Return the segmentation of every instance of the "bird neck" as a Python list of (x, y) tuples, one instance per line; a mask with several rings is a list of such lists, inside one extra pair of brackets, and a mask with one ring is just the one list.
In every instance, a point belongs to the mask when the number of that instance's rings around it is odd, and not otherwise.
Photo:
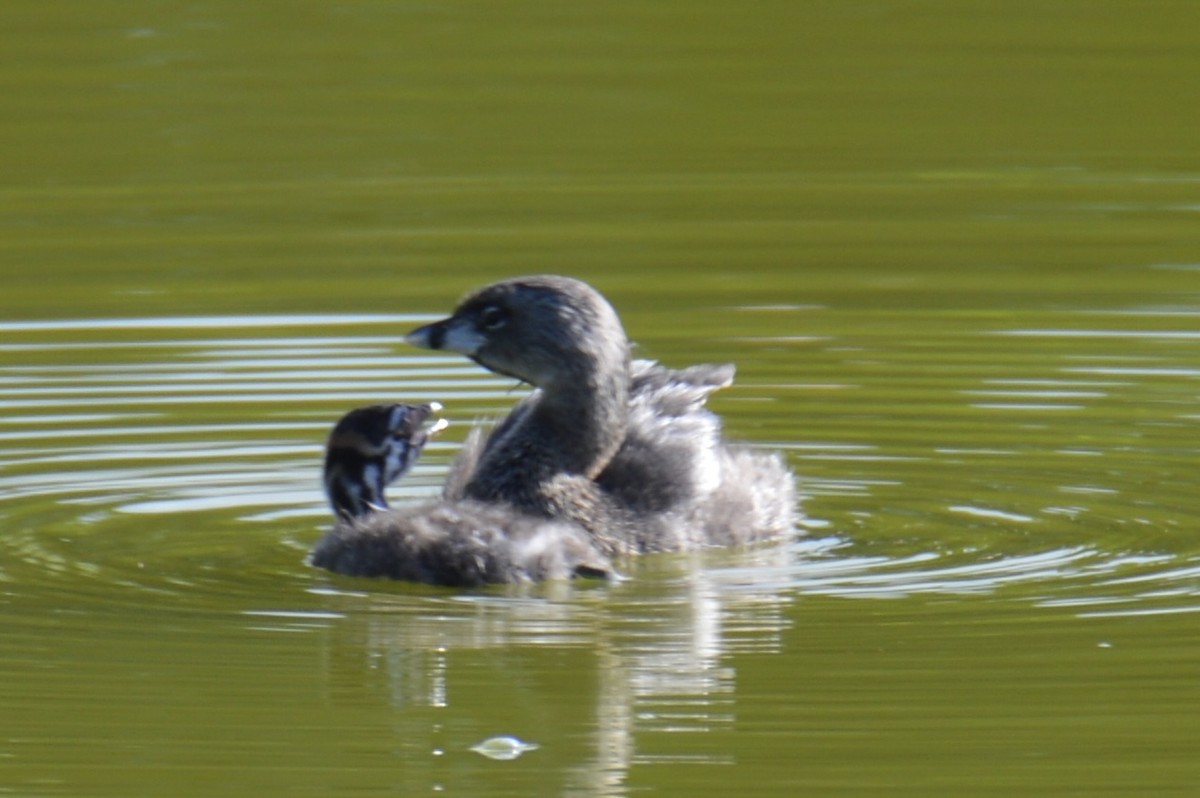
[(340, 519), (347, 520), (363, 517), (375, 511), (388, 508), (384, 492), (384, 469), (377, 463), (368, 462), (356, 463), (345, 463), (333, 458), (326, 464), (325, 479), (326, 493), (335, 515)]
[(534, 415), (534, 422), (544, 426), (562, 462), (557, 465), (561, 471), (593, 478), (602, 471), (624, 440), (628, 422), (629, 396), (629, 371), (626, 363), (609, 365), (544, 386), (542, 396)]

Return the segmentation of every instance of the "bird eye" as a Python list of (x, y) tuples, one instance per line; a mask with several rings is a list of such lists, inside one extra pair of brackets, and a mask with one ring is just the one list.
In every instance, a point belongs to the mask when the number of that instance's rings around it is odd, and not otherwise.
[(496, 305), (488, 305), (479, 313), (479, 328), (490, 331), (499, 329), (506, 324), (508, 315), (504, 309)]

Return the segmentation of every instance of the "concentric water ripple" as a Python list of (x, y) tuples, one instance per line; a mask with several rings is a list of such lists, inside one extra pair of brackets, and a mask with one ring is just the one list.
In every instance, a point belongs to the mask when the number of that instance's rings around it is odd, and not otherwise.
[[(895, 420), (908, 412), (892, 391), (886, 401), (893, 418), (875, 422), (876, 441), (863, 433), (874, 391), (896, 374), (882, 371), (868, 348), (841, 350), (835, 336), (796, 336), (778, 347), (816, 346), (843, 353), (826, 364), (838, 377), (823, 381), (820, 358), (805, 367), (806, 381), (741, 386), (740, 400), (783, 391), (820, 404), (793, 439), (778, 441), (802, 475), (811, 521), (784, 561), (757, 562), (753, 555), (715, 557), (708, 566), (715, 583), (776, 591), (877, 598), (930, 594), (1019, 593), (1041, 604), (1079, 607), (1081, 612), (1189, 612), (1200, 608), (1200, 578), (1192, 535), (1196, 500), (1180, 476), (1196, 461), (1195, 389), (1200, 371), (1188, 365), (1188, 334), (1022, 329), (983, 331), (922, 372), (909, 375), (915, 408), (941, 395), (942, 419)], [(443, 401), (454, 424), (412, 477), (394, 489), (397, 499), (432, 493), (471, 420), (496, 414), (518, 397), (513, 384), (455, 359), (404, 352), (399, 334), (421, 317), (390, 316), (270, 316), (6, 323), (0, 353), (0, 508), (6, 527), (1, 577), (10, 580), (66, 573), (102, 588), (106, 583), (155, 590), (231, 590), (230, 578), (314, 580), (301, 559), (328, 516), (317, 482), (321, 445), (330, 423), (349, 407), (382, 400)], [(958, 363), (983, 363), (989, 341), (1074, 342), (1070, 350), (1023, 350), (1019, 361), (988, 360), (967, 375)], [(1111, 341), (1167, 346), (1154, 356), (1112, 349)], [(1152, 485), (1138, 463), (1150, 458), (1173, 469)], [(956, 445), (936, 427), (971, 429), (970, 440)], [(736, 434), (739, 403), (722, 408)], [(887, 365), (905, 367), (905, 351), (892, 351)], [(1100, 354), (1085, 344), (1108, 341)]]

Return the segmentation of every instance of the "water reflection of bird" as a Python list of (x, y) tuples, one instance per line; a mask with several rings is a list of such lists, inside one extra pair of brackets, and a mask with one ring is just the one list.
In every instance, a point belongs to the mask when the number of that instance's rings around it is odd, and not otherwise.
[(536, 276), (501, 281), (468, 296), (448, 319), (417, 329), (406, 339), (416, 346), (460, 352), (489, 370), (525, 381), (537, 388), (488, 435), (475, 434), (452, 476), (448, 491), (477, 501), (511, 505), (533, 516), (570, 520), (585, 528), (603, 551), (610, 555), (741, 543), (789, 535), (795, 527), (794, 479), (779, 456), (724, 443), (719, 418), (703, 406), (710, 393), (733, 382), (733, 366), (702, 365), (676, 371), (647, 360), (631, 361), (630, 346), (616, 312), (603, 296), (583, 282), (560, 276)]
[(439, 406), (394, 404), (358, 408), (339, 420), (328, 440), (325, 462), (325, 489), (338, 520), (311, 552), (312, 564), (347, 575), (383, 577), (454, 586), (567, 578), (576, 575), (604, 577), (610, 573), (610, 563), (598, 553), (583, 530), (570, 522), (536, 518), (501, 504), (462, 499), (443, 499), (389, 509), (384, 493), (387, 485), (404, 474), (416, 460), (429, 437), (447, 426), (443, 420), (427, 424)]

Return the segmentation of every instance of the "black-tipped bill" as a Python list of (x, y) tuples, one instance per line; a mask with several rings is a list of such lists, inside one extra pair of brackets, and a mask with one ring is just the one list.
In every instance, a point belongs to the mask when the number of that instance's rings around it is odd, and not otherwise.
[(444, 320), (417, 328), (406, 335), (405, 340), (408, 344), (416, 347), (435, 350), (442, 349), (448, 320)]
[(458, 317), (453, 317), (418, 328), (408, 334), (404, 340), (411, 345), (432, 350), (446, 350), (472, 357), (487, 341), (484, 335), (477, 331), (468, 320)]

